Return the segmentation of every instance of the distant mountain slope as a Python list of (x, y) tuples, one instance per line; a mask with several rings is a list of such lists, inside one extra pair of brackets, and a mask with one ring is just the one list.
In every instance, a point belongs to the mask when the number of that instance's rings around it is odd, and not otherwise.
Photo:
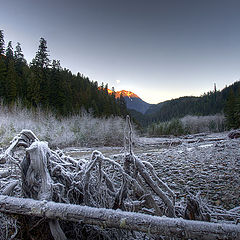
[(168, 121), (174, 118), (180, 118), (186, 115), (200, 115), (205, 116), (223, 112), (225, 106), (229, 96), (230, 92), (237, 96), (240, 92), (240, 81), (238, 81), (220, 91), (211, 91), (199, 97), (182, 97), (175, 99), (169, 100), (158, 104), (152, 105), (147, 110), (144, 115), (137, 114), (133, 112), (133, 115), (139, 123), (140, 122), (143, 126), (147, 126), (153, 122), (161, 122)]
[[(203, 109), (208, 110), (202, 105), (204, 104), (200, 103), (201, 97), (180, 97), (180, 98), (169, 100), (155, 105), (148, 109), (148, 110), (145, 114), (145, 118), (148, 124), (152, 122), (165, 121), (171, 120), (173, 118), (178, 118), (182, 117), (186, 115), (196, 115), (203, 114)], [(204, 115), (210, 114), (211, 111), (204, 113)]]
[[(134, 110), (143, 114), (148, 110), (151, 105), (151, 104), (148, 103), (144, 101), (138, 96), (134, 93), (130, 91), (123, 90), (115, 92), (115, 96), (116, 98), (120, 98), (121, 94), (124, 98), (126, 103), (127, 108), (130, 109)], [(113, 91), (108, 89), (108, 93), (111, 94), (113, 93)]]

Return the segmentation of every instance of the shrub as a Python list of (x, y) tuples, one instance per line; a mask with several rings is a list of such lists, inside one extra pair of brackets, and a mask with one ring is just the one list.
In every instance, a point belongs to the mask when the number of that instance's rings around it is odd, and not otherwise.
[(114, 146), (123, 145), (124, 131), (125, 120), (119, 117), (97, 118), (94, 117), (90, 114), (83, 111), (81, 114), (59, 119), (51, 112), (44, 112), (39, 108), (34, 110), (23, 108), (21, 104), (17, 103), (10, 108), (1, 103), (0, 104), (0, 145), (6, 145), (18, 133), (23, 129), (30, 129), (37, 135), (40, 140), (48, 141), (51, 147), (60, 146), (60, 147), (67, 146), (104, 146), (102, 145)]
[(225, 119), (223, 115), (217, 114), (219, 115), (203, 116), (186, 116), (180, 119), (174, 119), (168, 122), (161, 122), (152, 124), (147, 130), (148, 135), (152, 136), (173, 135), (177, 136), (187, 134), (191, 134), (203, 132), (221, 132), (225, 130), (226, 128), (225, 123)]

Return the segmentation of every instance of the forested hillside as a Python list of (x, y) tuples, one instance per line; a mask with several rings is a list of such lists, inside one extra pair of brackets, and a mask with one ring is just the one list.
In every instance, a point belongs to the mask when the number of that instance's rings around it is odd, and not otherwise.
[(78, 113), (83, 109), (91, 112), (95, 116), (99, 117), (103, 116), (118, 115), (125, 116), (127, 113), (125, 102), (123, 98), (115, 99), (115, 96), (107, 93), (107, 87), (102, 84), (100, 90), (97, 81), (91, 81), (86, 77), (79, 73), (77, 75), (72, 74), (70, 70), (61, 67), (59, 60), (50, 60), (50, 56), (47, 47), (47, 41), (43, 38), (40, 39), (39, 46), (34, 59), (28, 64), (24, 56), (19, 42), (13, 50), (12, 41), (8, 42), (6, 49), (5, 44), (3, 31), (0, 29), (0, 97), (5, 104), (11, 105), (19, 99), (23, 105), (29, 108), (40, 106), (43, 110), (50, 110), (61, 116), (65, 116)]
[(227, 120), (227, 124), (229, 128), (236, 128), (240, 127), (240, 81), (238, 81), (233, 84), (227, 87), (220, 91), (215, 90), (207, 93), (199, 97), (183, 97), (163, 102), (156, 105), (152, 105), (147, 111), (144, 115), (131, 111), (132, 115), (144, 126), (146, 126), (154, 122), (165, 122), (175, 118), (181, 118), (187, 115), (191, 115), (204, 116), (213, 115), (219, 113), (224, 113)]
[[(39, 46), (33, 59), (30, 63), (26, 61), (19, 42), (13, 50), (12, 41), (10, 41), (5, 48), (4, 34), (0, 29), (0, 99), (6, 104), (10, 106), (20, 100), (21, 104), (28, 108), (40, 107), (45, 110), (49, 110), (55, 113), (59, 116), (66, 116), (79, 113), (83, 109), (92, 113), (95, 117), (110, 116), (125, 116), (127, 113), (126, 103), (123, 96), (116, 98), (114, 93), (108, 94), (108, 85), (101, 84), (99, 87), (97, 81), (91, 81), (81, 73), (72, 74), (70, 70), (61, 67), (59, 60), (51, 60), (47, 46), (47, 41), (43, 38), (40, 39)], [(145, 114), (133, 110), (129, 110), (132, 116), (144, 127), (156, 123), (169, 121), (176, 118), (181, 118), (187, 115), (204, 116), (212, 115), (224, 112), (228, 128), (236, 128), (240, 127), (240, 80), (220, 91), (215, 90), (207, 93), (199, 97), (183, 97), (163, 102), (155, 105), (151, 105)]]

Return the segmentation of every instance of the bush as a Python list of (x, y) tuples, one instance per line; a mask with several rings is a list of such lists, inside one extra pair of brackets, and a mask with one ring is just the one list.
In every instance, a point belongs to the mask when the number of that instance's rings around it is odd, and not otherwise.
[(125, 120), (119, 117), (97, 118), (94, 117), (90, 114), (83, 111), (81, 114), (65, 118), (57, 119), (55, 115), (50, 112), (46, 113), (39, 108), (35, 110), (30, 110), (22, 107), (20, 103), (17, 103), (10, 108), (0, 103), (0, 145), (4, 145), (9, 144), (9, 141), (18, 133), (23, 129), (30, 129), (37, 135), (40, 140), (48, 141), (48, 142), (51, 147), (60, 146), (60, 147), (67, 146), (102, 146), (106, 145), (111, 146), (116, 146), (123, 145), (124, 132)]
[(225, 130), (225, 120), (224, 116), (219, 114), (220, 115), (202, 116), (186, 116), (180, 119), (174, 119), (168, 122), (161, 122), (153, 124), (149, 127), (148, 126), (147, 132), (149, 136), (154, 136), (173, 135), (178, 136), (186, 134), (193, 134), (203, 132), (221, 132)]

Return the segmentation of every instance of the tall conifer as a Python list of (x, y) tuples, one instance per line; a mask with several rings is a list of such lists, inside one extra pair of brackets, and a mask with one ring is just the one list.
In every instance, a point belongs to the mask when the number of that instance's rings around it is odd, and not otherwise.
[(6, 65), (4, 57), (0, 55), (0, 98), (5, 98), (6, 94), (5, 88), (6, 86), (6, 76), (7, 72)]
[(26, 60), (24, 59), (24, 55), (21, 48), (21, 45), (18, 41), (14, 52), (14, 57), (16, 62), (21, 63), (26, 63)]
[(9, 60), (13, 58), (13, 52), (12, 41), (9, 41), (8, 44), (6, 51), (6, 56), (8, 60), (9, 58)]
[(4, 43), (4, 37), (3, 30), (0, 30), (0, 55), (3, 55), (4, 53), (4, 45), (5, 41)]
[(17, 86), (16, 81), (17, 77), (14, 66), (14, 62), (12, 58), (9, 62), (8, 66), (8, 70), (6, 80), (6, 99), (8, 103), (12, 103), (16, 100), (17, 92)]
[(36, 55), (34, 59), (33, 60), (32, 64), (38, 66), (36, 67), (44, 68), (48, 68), (50, 65), (49, 55), (48, 53), (49, 51), (47, 49), (47, 42), (44, 38), (40, 38), (40, 39), (39, 43), (40, 42), (38, 50), (36, 53)]

